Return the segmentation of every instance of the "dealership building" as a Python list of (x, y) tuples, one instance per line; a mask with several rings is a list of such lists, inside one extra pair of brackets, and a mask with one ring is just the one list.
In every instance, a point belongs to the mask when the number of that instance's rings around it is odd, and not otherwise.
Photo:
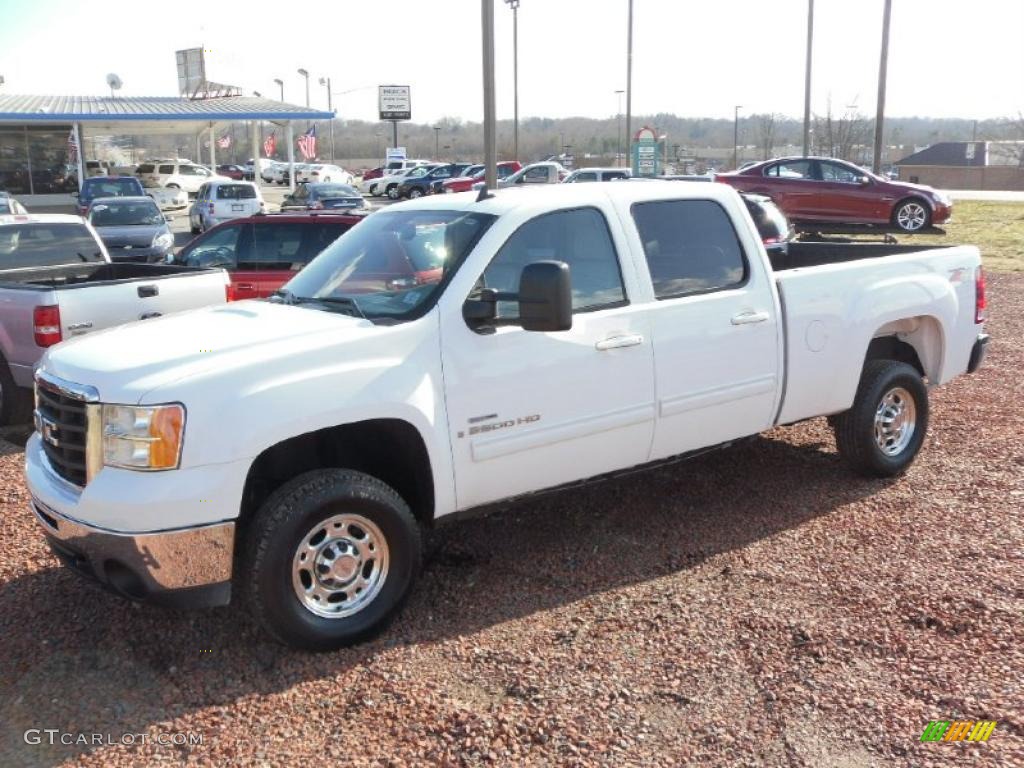
[[(217, 134), (232, 124), (247, 120), (251, 146), (262, 146), (260, 136), (265, 122), (279, 134), (282, 148), (287, 147), (288, 162), (294, 162), (296, 128), (303, 132), (311, 122), (333, 119), (334, 113), (262, 98), (237, 95), (198, 99), (175, 97), (121, 97), (0, 95), (0, 187), (28, 205), (61, 205), (71, 202), (71, 194), (78, 191), (81, 179), (86, 177), (86, 162), (97, 159), (89, 155), (90, 137), (107, 136), (186, 135), (194, 137), (196, 152), (195, 161), (216, 165)], [(206, 157), (199, 157), (203, 144), (208, 145)]]

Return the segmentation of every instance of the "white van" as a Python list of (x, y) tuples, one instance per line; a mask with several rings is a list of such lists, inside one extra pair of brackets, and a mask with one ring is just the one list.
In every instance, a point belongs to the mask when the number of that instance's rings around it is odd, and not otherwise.
[(232, 219), (245, 218), (267, 210), (259, 186), (252, 182), (227, 179), (218, 179), (206, 183), (201, 186), (189, 211), (189, 219), (191, 234), (203, 232), (218, 224)]

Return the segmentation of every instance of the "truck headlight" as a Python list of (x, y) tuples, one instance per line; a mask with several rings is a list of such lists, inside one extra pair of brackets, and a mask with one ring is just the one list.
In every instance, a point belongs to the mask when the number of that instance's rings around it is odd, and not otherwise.
[(174, 241), (173, 236), (169, 231), (155, 235), (151, 245), (152, 248), (170, 248), (173, 244)]
[(132, 469), (153, 470), (175, 469), (179, 466), (185, 418), (184, 408), (180, 403), (156, 406), (136, 406), (103, 404), (102, 411), (103, 462), (107, 466)]

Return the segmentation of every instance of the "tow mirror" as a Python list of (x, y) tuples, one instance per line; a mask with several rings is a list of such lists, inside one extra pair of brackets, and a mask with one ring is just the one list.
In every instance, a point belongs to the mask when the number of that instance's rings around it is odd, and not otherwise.
[(518, 296), (520, 321), (524, 330), (546, 332), (570, 330), (572, 326), (572, 303), (570, 273), (568, 265), (560, 261), (539, 261), (527, 265), (522, 271)]
[[(468, 300), (463, 306), (463, 315), (468, 324), (475, 329), (486, 327), (493, 328), (500, 325), (519, 325), (526, 331), (549, 332), (569, 330), (572, 326), (572, 306), (570, 272), (567, 264), (559, 261), (539, 261), (527, 265), (521, 272), (518, 293), (502, 292), (488, 288), (483, 289), (478, 297)], [(518, 318), (498, 318), (497, 313), (497, 302), (518, 302)]]

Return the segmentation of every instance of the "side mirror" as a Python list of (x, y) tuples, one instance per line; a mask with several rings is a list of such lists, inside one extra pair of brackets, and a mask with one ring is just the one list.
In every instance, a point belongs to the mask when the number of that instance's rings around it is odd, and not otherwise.
[(524, 330), (546, 332), (570, 330), (572, 326), (572, 303), (570, 273), (569, 266), (563, 261), (539, 261), (527, 265), (521, 273), (518, 299), (521, 324)]
[[(518, 293), (501, 292), (490, 288), (483, 289), (479, 297), (467, 301), (463, 307), (463, 315), (468, 324), (475, 329), (493, 328), (502, 325), (517, 325), (528, 331), (548, 332), (569, 330), (572, 326), (572, 306), (570, 272), (567, 263), (556, 261), (539, 261), (527, 265), (521, 273)], [(514, 302), (518, 302), (519, 318), (497, 318), (497, 302)]]
[(871, 183), (871, 179), (867, 175), (863, 175), (857, 178), (857, 183), (861, 185), (868, 185)]

